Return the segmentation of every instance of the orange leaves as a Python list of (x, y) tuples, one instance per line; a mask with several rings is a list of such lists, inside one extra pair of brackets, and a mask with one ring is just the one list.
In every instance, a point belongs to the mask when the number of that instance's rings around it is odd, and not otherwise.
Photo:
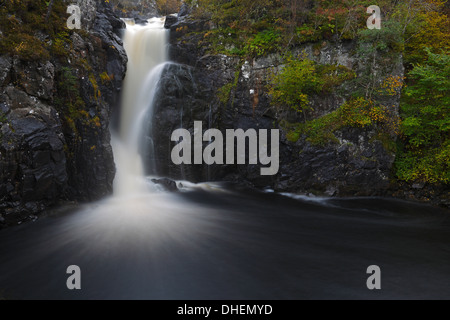
[(389, 96), (393, 96), (398, 95), (400, 94), (404, 84), (404, 79), (405, 81), (406, 77), (396, 76), (392, 76), (392, 75), (387, 77), (381, 85), (381, 90), (380, 88), (379, 93), (388, 95)]

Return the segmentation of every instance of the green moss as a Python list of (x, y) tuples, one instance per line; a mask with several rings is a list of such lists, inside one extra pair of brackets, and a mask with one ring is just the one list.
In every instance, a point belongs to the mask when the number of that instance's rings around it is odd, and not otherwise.
[(6, 54), (15, 55), (24, 60), (37, 60), (41, 58), (48, 59), (49, 55), (45, 47), (41, 41), (34, 37), (34, 32), (41, 28), (36, 28), (42, 19), (39, 14), (42, 13), (42, 10), (37, 10), (36, 3), (32, 3), (28, 1), (22, 1), (19, 3), (15, 3), (8, 1), (2, 5), (0, 12), (0, 28), (3, 32), (3, 36), (0, 41), (0, 54)]
[(300, 136), (300, 133), (301, 132), (293, 130), (295, 131), (289, 131), (286, 135), (287, 140), (291, 142), (297, 142), (299, 140)]
[(397, 143), (389, 133), (385, 132), (379, 132), (369, 141), (372, 143), (376, 141), (378, 141), (382, 143), (384, 149), (390, 152), (395, 153), (397, 150)]
[[(305, 24), (301, 26), (296, 28), (296, 42), (299, 44), (309, 42), (316, 42), (322, 39), (322, 36), (319, 30), (316, 29), (313, 25)], [(318, 46), (321, 47), (319, 42), (317, 47), (317, 45), (316, 44), (315, 48), (316, 50)]]
[(324, 65), (318, 65), (317, 70), (318, 76), (323, 84), (322, 87), (322, 92), (327, 93), (331, 92), (338, 86), (339, 86), (345, 82), (356, 78), (356, 73), (352, 70), (344, 66), (340, 65), (330, 64)]
[(66, 57), (68, 55), (71, 41), (70, 42), (69, 34), (65, 31), (58, 33), (54, 38), (51, 50), (52, 50), (52, 53), (58, 56)]
[(99, 86), (96, 79), (95, 75), (92, 73), (90, 74), (89, 75), (89, 79), (93, 88), (94, 93), (94, 97), (98, 102), (98, 100), (101, 96), (101, 91), (99, 90)]
[(8, 35), (0, 41), (0, 53), (14, 55), (19, 57), (23, 60), (28, 61), (45, 60), (50, 58), (50, 55), (48, 51), (41, 41), (34, 37), (28, 34), (20, 33), (13, 33)]
[(276, 51), (278, 49), (281, 42), (281, 34), (277, 31), (273, 29), (270, 29), (258, 32), (255, 37), (249, 41), (248, 45), (248, 49), (250, 53), (254, 56), (262, 56), (268, 53)]
[[(6, 1), (2, 1), (0, 7), (0, 25), (3, 35), (0, 39), (0, 54), (8, 54), (13, 56), (17, 56), (24, 61), (45, 60), (49, 59), (50, 53), (59, 53), (62, 46), (62, 36), (67, 34), (66, 22), (67, 18), (66, 10), (67, 6), (61, 1), (56, 1), (54, 5), (48, 20), (46, 20), (48, 7), (48, 3), (44, 0), (27, 0), (13, 1), (10, 0)], [(38, 33), (48, 36), (48, 40), (43, 41), (38, 37)], [(56, 44), (55, 52), (53, 48)]]
[(218, 89), (217, 93), (217, 97), (218, 97), (220, 102), (225, 105), (230, 101), (231, 98), (232, 102), (231, 100), (232, 107), (234, 104), (234, 96), (233, 94), (238, 84), (240, 73), (240, 68), (238, 68), (238, 69), (235, 73), (235, 77), (233, 82), (229, 83)]
[(87, 71), (88, 72), (93, 72), (93, 68), (92, 67), (88, 61), (88, 60), (84, 58), (80, 58), (75, 61), (75, 64), (83, 70)]
[(7, 122), (7, 118), (5, 114), (1, 112), (0, 113), (0, 123), (5, 123)]
[(293, 128), (288, 129), (287, 139), (295, 143), (303, 134), (307, 141), (315, 145), (325, 145), (331, 143), (335, 143), (339, 142), (334, 133), (338, 130), (348, 127), (364, 128), (371, 127), (377, 127), (378, 133), (377, 138), (385, 145), (387, 150), (391, 150), (393, 141), (390, 142), (388, 113), (387, 109), (381, 107), (371, 102), (361, 98), (357, 98), (349, 101), (341, 106), (338, 110), (319, 118), (307, 122), (302, 124), (298, 124)]
[(100, 74), (100, 78), (102, 82), (102, 84), (104, 84), (110, 82), (114, 79), (114, 75), (110, 75), (106, 72), (104, 72)]
[(193, 12), (191, 16), (198, 19), (211, 19), (212, 29), (204, 33), (203, 47), (210, 47), (209, 53), (219, 53), (237, 55), (249, 58), (267, 54), (273, 51), (284, 51), (307, 42), (315, 42), (336, 37), (343, 39), (352, 39), (356, 37), (359, 29), (366, 28), (365, 23), (368, 18), (364, 9), (370, 4), (366, 3), (342, 1), (301, 1), (242, 0), (189, 0), (193, 5)]
[(339, 119), (339, 115), (337, 111), (332, 113), (315, 120), (309, 121), (305, 124), (300, 124), (296, 131), (301, 135), (305, 135), (307, 137), (307, 141), (315, 145), (325, 145), (329, 143), (338, 142), (337, 138), (334, 136), (334, 132), (339, 129), (342, 125), (341, 119)]
[(405, 150), (399, 151), (396, 159), (395, 166), (396, 174), (399, 179), (409, 182), (420, 181), (434, 184), (437, 183), (443, 183), (448, 184), (450, 181), (450, 143), (447, 142), (444, 146), (437, 148), (427, 150), (421, 153)]
[(74, 74), (71, 68), (67, 67), (62, 67), (60, 71), (56, 74), (57, 84), (57, 89), (58, 93), (55, 98), (54, 103), (63, 116), (63, 119), (66, 125), (77, 135), (77, 131), (76, 122), (79, 120), (83, 120), (88, 114), (84, 110), (85, 104), (79, 93), (79, 85), (78, 78)]
[(79, 95), (79, 85), (77, 77), (73, 73), (72, 69), (68, 67), (62, 67), (60, 71), (57, 75), (57, 85), (58, 93), (62, 96), (66, 97), (71, 103), (75, 102)]

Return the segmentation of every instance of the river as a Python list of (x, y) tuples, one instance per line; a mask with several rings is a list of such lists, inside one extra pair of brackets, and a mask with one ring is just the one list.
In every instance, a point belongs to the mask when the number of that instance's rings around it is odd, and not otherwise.
[[(0, 295), (5, 298), (36, 299), (407, 299), (450, 298), (450, 221), (447, 211), (424, 205), (389, 199), (373, 198), (343, 199), (294, 198), (290, 196), (242, 189), (228, 185), (209, 184), (193, 185), (188, 184), (178, 193), (156, 191), (119, 198), (115, 197), (95, 204), (86, 205), (82, 210), (51, 215), (35, 222), (0, 232)], [(66, 286), (66, 268), (75, 264), (81, 268), (82, 290), (69, 291)], [(369, 290), (365, 284), (369, 276), (366, 272), (369, 265), (378, 265), (381, 270), (381, 290)]]

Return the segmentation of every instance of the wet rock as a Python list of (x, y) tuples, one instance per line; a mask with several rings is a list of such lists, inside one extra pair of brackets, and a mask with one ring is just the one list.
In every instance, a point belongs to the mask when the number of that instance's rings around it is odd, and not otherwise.
[[(110, 194), (115, 173), (115, 165), (110, 140), (109, 122), (112, 110), (116, 106), (126, 69), (127, 58), (120, 36), (124, 23), (112, 12), (111, 5), (102, 1), (80, 0), (72, 2), (79, 5), (84, 13), (82, 24), (86, 32), (73, 32), (71, 38), (73, 46), (66, 63), (57, 58), (46, 61), (23, 61), (18, 57), (11, 58), (0, 55), (0, 208), (7, 225), (32, 220), (40, 213), (62, 200), (81, 201), (95, 200)], [(79, 96), (82, 100), (75, 112), (67, 106), (56, 103), (63, 93), (58, 88), (62, 68), (69, 68), (79, 79)], [(73, 62), (77, 59), (82, 59), (90, 64), (90, 70), (79, 70)], [(108, 75), (109, 81), (102, 81), (101, 74)], [(45, 42), (48, 37), (44, 34), (38, 37)]]
[(0, 113), (4, 115), (6, 115), (10, 110), (10, 108), (8, 104), (3, 102), (1, 103), (0, 104)]
[[(25, 208), (32, 213), (39, 213), (40, 205), (28, 206), (29, 202), (45, 203), (50, 205), (63, 195), (68, 178), (66, 170), (66, 160), (64, 148), (64, 140), (61, 123), (43, 110), (37, 109), (34, 114), (9, 120), (8, 128), (13, 130), (2, 130), (5, 140), (0, 146), (0, 199), (5, 202), (13, 202), (20, 199)], [(14, 118), (14, 110), (10, 117)]]
[(179, 11), (178, 16), (179, 18), (184, 17), (190, 14), (192, 10), (190, 6), (186, 3), (184, 1)]
[(328, 185), (325, 192), (326, 195), (331, 197), (337, 194), (338, 192), (337, 188), (333, 187), (335, 186), (329, 185)]
[(169, 29), (178, 22), (178, 17), (174, 15), (168, 15), (170, 16), (166, 16), (165, 25), (163, 26), (167, 29)]
[(98, 11), (99, 2), (95, 0), (76, 0), (71, 2), (72, 3), (78, 5), (82, 14), (81, 17), (81, 25), (84, 30), (89, 31), (92, 27), (95, 21), (96, 15), (97, 9)]
[(423, 189), (425, 185), (425, 183), (416, 183), (412, 185), (412, 188), (415, 189)]
[(148, 18), (144, 17), (145, 16), (140, 15), (136, 12), (134, 12), (134, 14), (132, 16), (135, 22), (135, 24), (141, 25), (145, 25), (148, 24)]
[(54, 65), (49, 61), (43, 63), (39, 62), (24, 63), (16, 58), (13, 63), (13, 69), (14, 75), (23, 90), (28, 94), (35, 97), (46, 100), (52, 100), (53, 94), (55, 71)]
[(71, 36), (71, 41), (73, 46), (75, 50), (80, 51), (86, 50), (87, 48), (86, 42), (78, 33), (74, 32)]
[(129, 10), (131, 9), (122, 3), (120, 3), (114, 7), (116, 15), (122, 18), (126, 18), (133, 19), (137, 20), (145, 24), (147, 23), (147, 19), (155, 17), (159, 17), (160, 15), (157, 9), (155, 1), (146, 1), (144, 5), (144, 2), (141, 8), (138, 7), (139, 11), (135, 10)]
[(7, 80), (8, 80), (10, 71), (12, 66), (12, 59), (8, 57), (3, 56), (0, 56), (0, 87), (6, 84)]
[(171, 192), (175, 192), (179, 190), (175, 181), (167, 178), (162, 178), (160, 179), (152, 179), (151, 181), (156, 184), (161, 185), (165, 190)]

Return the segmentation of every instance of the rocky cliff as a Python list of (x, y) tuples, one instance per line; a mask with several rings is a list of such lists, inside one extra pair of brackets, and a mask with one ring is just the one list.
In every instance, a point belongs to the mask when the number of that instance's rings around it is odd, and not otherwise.
[[(392, 45), (370, 51), (371, 44), (360, 39), (342, 40), (331, 36), (315, 42), (306, 42), (291, 48), (288, 52), (277, 50), (248, 57), (213, 53), (204, 39), (217, 28), (209, 19), (191, 19), (189, 7), (184, 4), (178, 18), (171, 15), (166, 21), (166, 27), (171, 30), (169, 48), (171, 60), (163, 74), (156, 99), (155, 114), (148, 139), (154, 141), (155, 152), (143, 156), (157, 166), (157, 175), (194, 181), (231, 181), (260, 188), (271, 188), (278, 191), (320, 194), (335, 196), (392, 195), (449, 205), (449, 189), (421, 184), (399, 183), (392, 171), (395, 158), (400, 92), (404, 71), (401, 52)], [(28, 15), (12, 14), (20, 9), (13, 8), (9, 11), (1, 6), (0, 43), (0, 227), (35, 218), (37, 214), (62, 201), (93, 201), (111, 193), (115, 170), (109, 131), (112, 110), (117, 106), (127, 60), (120, 37), (124, 25), (108, 3), (89, 0), (77, 0), (82, 12), (82, 30), (68, 31), (64, 25), (68, 15), (65, 10), (69, 2), (57, 2), (46, 27), (41, 25), (34, 29)], [(260, 176), (260, 165), (173, 165), (170, 154), (174, 145), (170, 138), (173, 131), (182, 127), (194, 133), (194, 121), (203, 121), (203, 129), (216, 128), (223, 132), (227, 129), (281, 129), (280, 170), (276, 176)], [(285, 106), (274, 104), (270, 93), (273, 77), (287, 68), (289, 56), (312, 60), (328, 87), (310, 95), (310, 109), (302, 113)], [(374, 99), (389, 110), (370, 109), (372, 121), (362, 123), (357, 111), (366, 109), (355, 106), (355, 94), (361, 87), (386, 89), (390, 94), (373, 93)], [(22, 3), (37, 21), (42, 20), (47, 9), (38, 7), (46, 1), (27, 0)], [(219, 43), (230, 52), (235, 49), (231, 43)], [(397, 86), (383, 87), (387, 80)], [(130, 17), (147, 18), (131, 12)], [(360, 52), (376, 52), (368, 56)]]
[[(82, 8), (82, 30), (68, 31), (62, 23), (70, 16), (64, 12), (68, 4), (55, 3), (49, 23), (62, 30), (56, 35), (51, 31), (36, 30), (29, 43), (21, 43), (25, 47), (31, 43), (44, 52), (32, 60), (16, 47), (0, 57), (0, 224), (4, 225), (35, 218), (36, 214), (60, 201), (87, 201), (97, 199), (111, 193), (115, 169), (110, 140), (109, 126), (111, 111), (117, 102), (125, 71), (127, 58), (122, 46), (120, 31), (124, 26), (107, 3), (88, 0), (73, 1)], [(19, 14), (11, 15), (6, 11), (5, 15), (19, 25), (14, 27), (20, 30), (22, 22)], [(12, 39), (11, 29), (2, 29), (0, 41)], [(39, 7), (27, 8), (27, 12), (39, 12)], [(59, 25), (55, 22), (63, 12)], [(43, 15), (36, 14), (37, 19)]]
[[(197, 45), (206, 31), (213, 27), (209, 22), (182, 19), (177, 22), (172, 19), (167, 26), (171, 29), (170, 51), (171, 59), (177, 63), (168, 67), (162, 79), (161, 90), (157, 103), (153, 135), (156, 140), (159, 174), (179, 179), (187, 179), (196, 181), (219, 180), (238, 181), (262, 188), (272, 188), (278, 191), (303, 192), (334, 196), (357, 195), (383, 195), (389, 190), (391, 171), (395, 156), (376, 127), (363, 128), (344, 126), (333, 133), (333, 139), (319, 144), (310, 141), (311, 132), (303, 132), (292, 138), (291, 125), (304, 122), (304, 115), (287, 108), (271, 105), (267, 85), (273, 73), (284, 68), (285, 60), (280, 52), (244, 61), (238, 57), (207, 54), (205, 47)], [(227, 129), (281, 129), (280, 170), (276, 176), (261, 176), (258, 165), (203, 166), (199, 165), (174, 166), (169, 157), (174, 144), (170, 139), (172, 131), (181, 127), (186, 128), (193, 132), (194, 120), (203, 120), (203, 129), (218, 128), (223, 132)], [(367, 71), (363, 61), (356, 55), (357, 41), (330, 40), (317, 43), (308, 43), (294, 49), (293, 55), (303, 54), (320, 65), (342, 67), (358, 75)], [(349, 99), (354, 89), (353, 82), (349, 81), (338, 85), (331, 91), (313, 96), (311, 100), (312, 110), (307, 113), (308, 121), (320, 118), (335, 111)], [(401, 57), (398, 53), (383, 66), (373, 66), (378, 73), (376, 81), (380, 82), (388, 75), (401, 78), (404, 72)], [(399, 95), (395, 94), (384, 101), (391, 106), (393, 115), (398, 115)], [(224, 88), (228, 88), (224, 97)]]

